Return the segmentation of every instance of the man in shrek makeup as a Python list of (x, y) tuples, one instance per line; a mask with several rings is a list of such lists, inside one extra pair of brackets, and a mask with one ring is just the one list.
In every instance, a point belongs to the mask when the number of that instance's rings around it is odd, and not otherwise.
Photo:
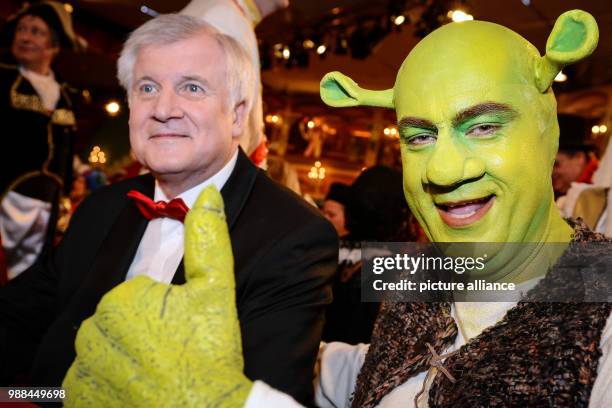
[[(561, 217), (555, 205), (550, 179), (558, 143), (558, 130), (555, 99), (551, 90), (542, 93), (535, 84), (534, 63), (540, 55), (535, 48), (510, 30), (500, 30), (498, 25), (482, 23), (451, 25), (421, 42), (404, 62), (397, 76), (394, 99), (400, 134), (406, 196), (410, 206), (432, 242), (569, 242), (574, 231)], [(489, 255), (486, 269), (480, 274), (489, 280), (523, 282), (543, 274), (557, 257), (548, 250), (563, 249), (559, 246), (544, 249), (536, 246), (505, 245), (495, 249), (490, 245), (482, 245), (479, 251)], [(479, 45), (475, 47), (465, 47), (466, 43)]]
[[(597, 29), (593, 20), (594, 32), (585, 32), (579, 49), (565, 52), (565, 59), (558, 63), (547, 55), (541, 58), (536, 48), (512, 31), (490, 23), (449, 24), (429, 35), (414, 48), (401, 66), (393, 89), (384, 91), (369, 91), (359, 88), (353, 81), (339, 73), (328, 74), (322, 81), (322, 99), (331, 106), (370, 105), (395, 108), (401, 137), (404, 183), (407, 201), (431, 240), (439, 242), (568, 242), (573, 231), (561, 218), (554, 206), (550, 177), (558, 142), (558, 131), (555, 97), (550, 87), (555, 65), (560, 69), (564, 64), (590, 54), (597, 43)], [(560, 44), (563, 26), (558, 22), (549, 40), (549, 49), (567, 47), (566, 43)]]
[[(342, 73), (329, 73), (321, 82), (321, 98), (332, 107), (371, 105), (396, 109), (404, 171), (404, 189), (409, 206), (432, 242), (538, 243), (546, 242), (565, 243), (570, 241), (573, 231), (556, 210), (550, 179), (558, 144), (559, 132), (556, 113), (556, 102), (551, 86), (554, 76), (566, 65), (588, 56), (595, 48), (598, 38), (597, 24), (588, 13), (572, 10), (559, 18), (548, 40), (546, 55), (542, 57), (534, 46), (514, 32), (498, 25), (484, 22), (449, 24), (427, 36), (410, 53), (399, 70), (394, 88), (382, 91), (364, 90)], [(481, 275), (492, 281), (524, 282), (542, 275), (560, 254), (561, 246), (544, 248), (534, 245), (523, 247), (516, 245), (483, 245), (480, 251), (489, 255), (487, 266)]]
[[(449, 52), (437, 58), (427, 58), (424, 54), (418, 59), (426, 61), (425, 66), (417, 67), (412, 58), (403, 66), (397, 84), (403, 90), (396, 101), (403, 159), (406, 196), (431, 240), (440, 242), (465, 241), (506, 242), (569, 241), (572, 230), (561, 218), (555, 207), (550, 182), (550, 169), (555, 157), (557, 128), (555, 105), (552, 95), (539, 96), (536, 88), (523, 83), (527, 73), (522, 70), (504, 70), (511, 62), (506, 52), (491, 53), (485, 58), (469, 59), (456, 50), (459, 45), (450, 43)], [(442, 57), (450, 67), (460, 65), (466, 72), (459, 75), (443, 72), (434, 78), (420, 74), (443, 64)], [(465, 30), (476, 36), (482, 30)]]

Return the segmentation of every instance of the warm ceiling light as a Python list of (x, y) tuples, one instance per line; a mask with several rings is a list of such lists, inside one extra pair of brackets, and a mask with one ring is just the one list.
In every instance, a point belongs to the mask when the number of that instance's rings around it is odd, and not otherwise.
[(336, 15), (340, 13), (341, 12), (341, 8), (339, 7), (334, 7), (331, 11), (332, 14)]
[(315, 45), (313, 41), (309, 39), (305, 40), (304, 39), (302, 46), (306, 49), (310, 49), (314, 48)]
[(314, 121), (310, 120), (307, 123), (307, 127), (310, 129), (312, 129), (316, 126), (315, 125)]
[(289, 47), (285, 46), (285, 47), (282, 52), (282, 57), (286, 60), (288, 60), (290, 57), (290, 51)]
[(601, 133), (602, 134), (607, 132), (607, 130), (608, 130), (606, 125), (596, 125), (591, 128), (593, 134), (597, 134)]
[(394, 18), (394, 24), (398, 25), (398, 26), (404, 23), (405, 21), (405, 17), (404, 15), (400, 15)]
[(107, 160), (105, 153), (101, 150), (99, 146), (94, 146), (92, 150), (89, 155), (88, 160), (91, 163), (97, 163), (104, 164), (108, 161)]
[(63, 8), (64, 6), (65, 11), (69, 13), (72, 13), (74, 9), (73, 10), (73, 6), (69, 3), (64, 3)]
[(317, 53), (317, 54), (321, 55), (325, 53), (326, 51), (326, 46), (322, 44), (322, 45), (319, 46), (316, 51)]
[(472, 20), (474, 19), (472, 15), (468, 14), (461, 10), (453, 10), (448, 13), (453, 22), (460, 22)]
[(91, 103), (92, 99), (90, 91), (86, 89), (83, 89), (81, 93), (82, 96), (84, 100), (87, 104)]
[(114, 101), (111, 101), (105, 105), (105, 109), (109, 115), (113, 116), (117, 114), (120, 110), (120, 106), (118, 102)]

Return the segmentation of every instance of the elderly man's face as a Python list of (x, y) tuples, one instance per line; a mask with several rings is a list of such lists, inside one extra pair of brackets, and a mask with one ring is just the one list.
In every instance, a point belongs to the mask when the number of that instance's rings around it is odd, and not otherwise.
[[(557, 127), (554, 112), (554, 96), (540, 94), (532, 84), (530, 57), (535, 51), (508, 35), (495, 29), (489, 33), (486, 25), (477, 27), (459, 25), (438, 32), (422, 41), (403, 65), (395, 86), (395, 102), (400, 130), (405, 192), (411, 209), (431, 240), (441, 242), (461, 241), (468, 242), (523, 242), (538, 241), (546, 224), (552, 197), (550, 177), (556, 142)], [(489, 46), (483, 44), (483, 38), (492, 41)]]
[(215, 39), (203, 31), (190, 38), (167, 45), (154, 45), (143, 48), (139, 53), (134, 67), (132, 88), (129, 92), (130, 115), (129, 124), (131, 145), (136, 156), (156, 176), (192, 186), (209, 178), (221, 169), (235, 151), (241, 129), (238, 122), (239, 108), (230, 106), (224, 52)]
[(59, 51), (58, 47), (52, 45), (52, 38), (50, 29), (46, 22), (39, 17), (31, 15), (24, 15), (17, 23), (12, 44), (11, 51), (16, 60), (21, 64), (30, 69), (40, 66), (49, 66), (55, 56)]

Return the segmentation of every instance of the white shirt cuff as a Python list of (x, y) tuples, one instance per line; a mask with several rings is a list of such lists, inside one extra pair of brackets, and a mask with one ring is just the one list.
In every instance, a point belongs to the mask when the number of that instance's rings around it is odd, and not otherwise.
[(245, 404), (245, 408), (303, 408), (303, 406), (298, 403), (290, 396), (269, 386), (265, 383), (261, 381), (255, 381), (248, 398)]

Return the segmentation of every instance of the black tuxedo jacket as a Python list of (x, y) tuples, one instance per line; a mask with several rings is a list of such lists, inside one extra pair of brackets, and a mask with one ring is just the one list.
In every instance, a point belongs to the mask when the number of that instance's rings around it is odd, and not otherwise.
[[(290, 394), (303, 403), (310, 404), (312, 399), (312, 374), (321, 334), (325, 307), (331, 300), (330, 282), (337, 265), (337, 238), (332, 226), (312, 207), (287, 189), (278, 185), (250, 163), (241, 150), (235, 168), (222, 190), (235, 260), (236, 296), (242, 336), (246, 375), (253, 380), (260, 379), (274, 387)], [(32, 385), (59, 386), (75, 356), (74, 341), (81, 322), (94, 313), (96, 305), (104, 294), (124, 280), (147, 224), (146, 220), (126, 194), (133, 189), (153, 197), (154, 181), (153, 176), (145, 175), (118, 183), (95, 192), (80, 205), (61, 244), (54, 253), (46, 257), (0, 290), (0, 369), (3, 386), (15, 380), (15, 373), (28, 373)], [(182, 262), (172, 283), (185, 283)]]

